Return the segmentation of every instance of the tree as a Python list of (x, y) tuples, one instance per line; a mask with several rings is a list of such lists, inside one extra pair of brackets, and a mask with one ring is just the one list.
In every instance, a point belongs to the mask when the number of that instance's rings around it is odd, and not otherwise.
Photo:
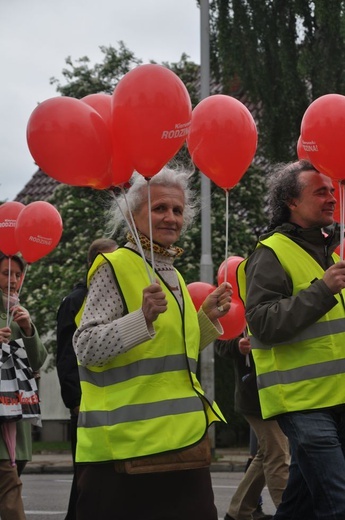
[(63, 69), (62, 74), (66, 82), (63, 86), (57, 78), (53, 77), (49, 80), (52, 85), (56, 85), (56, 89), (61, 95), (73, 97), (80, 99), (90, 94), (99, 93), (112, 93), (116, 85), (121, 78), (135, 66), (143, 63), (134, 56), (133, 52), (128, 49), (122, 41), (119, 42), (119, 51), (112, 46), (100, 46), (100, 49), (104, 56), (103, 63), (96, 64), (91, 67), (89, 58), (85, 56), (78, 59), (75, 65), (70, 56), (65, 60), (67, 67)]
[(212, 0), (211, 5), (211, 17), (212, 69), (223, 85), (224, 93), (229, 93), (234, 82), (239, 80), (241, 87), (254, 103), (260, 103), (261, 107), (258, 124), (259, 128), (261, 152), (266, 159), (273, 161), (287, 161), (296, 158), (296, 144), (299, 136), (301, 119), (309, 103), (317, 97), (330, 92), (345, 93), (344, 61), (345, 53), (344, 28), (344, 1), (332, 0)]
[[(259, 168), (252, 166), (236, 187), (229, 194), (229, 239), (228, 256), (241, 256), (246, 257), (254, 248), (257, 240), (267, 223), (264, 208), (265, 185), (263, 173)], [(211, 190), (212, 259), (215, 268), (214, 277), (215, 284), (218, 269), (225, 258), (225, 192), (212, 183)], [(182, 271), (187, 283), (199, 281), (199, 265), (201, 253), (200, 213), (194, 226), (182, 239), (181, 244), (185, 251), (184, 255), (176, 261), (176, 267)], [(199, 174), (195, 179), (195, 184), (198, 194), (199, 190)]]
[(45, 335), (45, 345), (50, 353), (54, 354), (56, 349), (56, 340), (55, 335), (57, 310), (62, 300), (72, 289), (77, 282), (85, 279), (87, 268), (87, 253), (90, 243), (95, 239), (104, 236), (104, 230), (105, 226), (103, 208), (109, 199), (110, 194), (88, 188), (60, 185), (55, 190), (49, 201), (54, 206), (58, 209), (63, 221), (63, 233), (59, 244), (54, 251), (29, 266), (22, 290), (23, 299), (30, 310), (35, 324), (41, 336)]

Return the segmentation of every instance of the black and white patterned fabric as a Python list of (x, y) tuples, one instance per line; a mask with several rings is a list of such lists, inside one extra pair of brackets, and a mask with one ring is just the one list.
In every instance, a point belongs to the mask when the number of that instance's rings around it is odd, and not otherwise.
[(0, 344), (0, 422), (9, 421), (15, 421), (20, 419), (27, 420), (36, 425), (41, 425), (41, 419), (38, 390), (33, 371), (30, 366), (26, 351), (22, 340), (18, 339), (7, 344), (4, 343)]

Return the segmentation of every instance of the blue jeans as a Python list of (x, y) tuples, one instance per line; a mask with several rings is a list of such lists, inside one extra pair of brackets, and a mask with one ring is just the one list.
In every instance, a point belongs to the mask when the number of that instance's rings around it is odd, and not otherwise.
[(338, 411), (334, 409), (305, 413), (295, 412), (284, 415), (277, 418), (279, 425), (289, 440), (291, 452), (291, 463), (288, 482), (280, 504), (273, 520), (345, 520), (345, 410)]

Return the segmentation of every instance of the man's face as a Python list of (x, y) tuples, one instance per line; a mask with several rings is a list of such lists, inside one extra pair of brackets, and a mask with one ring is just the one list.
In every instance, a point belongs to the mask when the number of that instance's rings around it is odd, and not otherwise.
[(12, 295), (19, 290), (22, 277), (23, 273), (20, 266), (17, 262), (12, 260), (11, 263), (8, 258), (4, 258), (0, 263), (0, 288), (3, 293), (8, 295), (8, 285), (10, 284), (9, 292)]
[(319, 227), (325, 227), (333, 223), (333, 217), (336, 201), (334, 194), (334, 188), (331, 179), (327, 176), (313, 170), (301, 172), (299, 178), (300, 182), (303, 187), (300, 196), (291, 200), (289, 205), (290, 213), (290, 222), (294, 223), (304, 228)]

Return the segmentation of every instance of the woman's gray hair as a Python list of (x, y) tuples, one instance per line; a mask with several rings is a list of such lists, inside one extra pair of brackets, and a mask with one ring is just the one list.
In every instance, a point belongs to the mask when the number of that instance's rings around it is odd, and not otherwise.
[(317, 171), (309, 161), (303, 159), (298, 161), (276, 164), (272, 171), (268, 174), (268, 206), (270, 221), (268, 230), (272, 230), (284, 223), (289, 222), (290, 218), (290, 210), (288, 206), (293, 198), (299, 197), (304, 187), (300, 180), (300, 172), (313, 170)]
[[(108, 211), (108, 232), (111, 237), (122, 228), (128, 229), (127, 218), (131, 224), (129, 210), (132, 214), (140, 209), (143, 204), (147, 201), (148, 191), (148, 181), (140, 174), (135, 171), (130, 180), (130, 187), (125, 196), (122, 193), (114, 198)], [(181, 232), (183, 233), (187, 228), (191, 226), (197, 211), (197, 205), (194, 191), (190, 187), (190, 181), (192, 173), (181, 169), (173, 169), (165, 166), (161, 171), (153, 176), (149, 182), (151, 187), (159, 185), (170, 188), (179, 188), (183, 191), (184, 199), (183, 226)]]

